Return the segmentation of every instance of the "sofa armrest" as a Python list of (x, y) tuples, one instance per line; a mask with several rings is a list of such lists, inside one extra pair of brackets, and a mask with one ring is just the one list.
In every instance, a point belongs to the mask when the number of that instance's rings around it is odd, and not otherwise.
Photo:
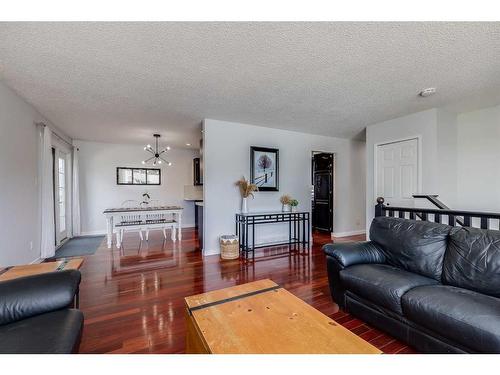
[(37, 315), (69, 307), (73, 304), (75, 296), (78, 291), (81, 275), (79, 271), (75, 270), (64, 270), (66, 271), (52, 272), (0, 282), (0, 325), (8, 324), (17, 321)]
[(385, 263), (386, 258), (380, 246), (370, 241), (361, 242), (329, 244), (322, 246), (325, 254), (335, 259), (342, 267), (346, 267), (357, 264), (378, 263)]

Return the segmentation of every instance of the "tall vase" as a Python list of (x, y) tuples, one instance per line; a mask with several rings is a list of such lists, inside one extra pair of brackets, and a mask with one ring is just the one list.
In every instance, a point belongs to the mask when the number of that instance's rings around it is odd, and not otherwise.
[(241, 208), (241, 213), (245, 214), (248, 213), (247, 197), (243, 197), (242, 199)]

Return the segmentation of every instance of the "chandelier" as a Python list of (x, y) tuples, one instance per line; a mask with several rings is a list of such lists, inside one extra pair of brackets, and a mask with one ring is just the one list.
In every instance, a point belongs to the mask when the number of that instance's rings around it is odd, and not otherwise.
[(142, 164), (146, 164), (152, 162), (153, 165), (161, 164), (164, 163), (171, 167), (172, 163), (162, 158), (161, 155), (165, 153), (167, 151), (171, 148), (167, 146), (164, 150), (160, 151), (158, 143), (159, 143), (160, 134), (153, 134), (153, 135), (155, 139), (155, 148), (154, 148), (149, 144), (144, 147), (144, 150), (147, 151), (153, 155), (149, 158), (145, 160), (142, 161)]

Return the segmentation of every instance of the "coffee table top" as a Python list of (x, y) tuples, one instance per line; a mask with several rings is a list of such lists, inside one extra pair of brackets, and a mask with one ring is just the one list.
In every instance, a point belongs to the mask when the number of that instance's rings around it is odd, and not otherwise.
[(210, 352), (222, 354), (233, 353), (273, 354), (286, 353), (294, 354), (303, 353), (340, 353), (377, 354), (381, 351), (278, 285), (269, 279), (266, 279), (184, 298), (187, 308), (192, 317), (199, 335)]
[(57, 271), (72, 269), (79, 269), (83, 263), (84, 259), (82, 258), (73, 258), (69, 259), (63, 259), (55, 261), (33, 264), (24, 265), (9, 267), (0, 271), (0, 281), (4, 281), (22, 277)]

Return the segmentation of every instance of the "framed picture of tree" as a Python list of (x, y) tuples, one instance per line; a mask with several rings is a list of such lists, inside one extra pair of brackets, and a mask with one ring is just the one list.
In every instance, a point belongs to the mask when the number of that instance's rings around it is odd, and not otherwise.
[(251, 152), (251, 158), (250, 162), (251, 166), (250, 177), (250, 181), (258, 186), (259, 191), (279, 191), (279, 150), (277, 149), (252, 146), (250, 150)]

